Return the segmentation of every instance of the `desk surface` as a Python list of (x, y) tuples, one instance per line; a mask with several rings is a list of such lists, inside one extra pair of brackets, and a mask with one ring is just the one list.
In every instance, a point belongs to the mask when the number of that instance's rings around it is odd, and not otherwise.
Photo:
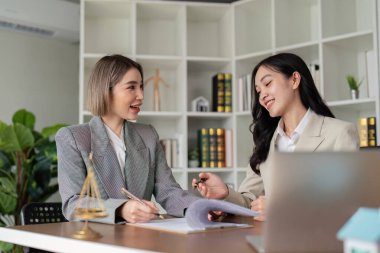
[(148, 252), (152, 251), (167, 252), (190, 252), (194, 253), (211, 252), (255, 252), (253, 248), (246, 242), (245, 235), (260, 235), (262, 232), (263, 223), (255, 221), (251, 218), (241, 217), (234, 217), (233, 221), (240, 223), (248, 223), (254, 225), (250, 228), (213, 230), (202, 233), (198, 233), (186, 235), (172, 233), (125, 225), (113, 225), (94, 223), (89, 223), (90, 227), (98, 232), (102, 233), (103, 237), (97, 240), (77, 240), (70, 237), (71, 234), (82, 227), (84, 223), (80, 222), (73, 222), (18, 226), (6, 228), (0, 228), (0, 241), (5, 241), (25, 246), (58, 252), (89, 252), (93, 253), (100, 252), (112, 253), (117, 252)]

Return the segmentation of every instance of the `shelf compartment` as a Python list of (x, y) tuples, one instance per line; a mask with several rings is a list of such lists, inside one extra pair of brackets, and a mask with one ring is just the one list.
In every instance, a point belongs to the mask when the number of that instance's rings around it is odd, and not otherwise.
[(152, 3), (148, 3), (138, 2), (136, 8), (136, 50), (137, 54), (146, 55), (155, 55), (178, 56), (183, 55), (184, 34), (183, 33), (184, 14), (185, 10), (184, 6), (174, 4)]
[[(187, 92), (187, 100), (188, 98), (187, 107), (187, 111), (191, 111), (191, 104), (194, 99), (200, 96), (202, 96), (208, 100), (209, 104), (209, 112), (212, 108), (212, 77), (216, 74), (220, 72), (225, 73), (232, 73), (232, 67), (230, 61), (188, 61), (187, 66), (187, 78), (188, 76), (187, 85), (188, 83)], [(232, 83), (232, 88), (234, 85)]]
[[(374, 50), (373, 41), (373, 33), (365, 33), (355, 36), (345, 37), (341, 39), (326, 42), (322, 44), (323, 60), (323, 69), (324, 77), (323, 81), (324, 87), (324, 97), (326, 101), (336, 101), (349, 99), (351, 97), (349, 88), (346, 79), (346, 75), (350, 74), (361, 80), (366, 77), (366, 58), (365, 60), (366, 51)], [(368, 97), (368, 85), (364, 81), (359, 90), (362, 98)]]
[(128, 55), (132, 53), (132, 37), (131, 5), (130, 3), (122, 1), (92, 2), (84, 1), (84, 8), (85, 12), (84, 23), (84, 53), (107, 54), (118, 53)]
[(326, 38), (349, 33), (359, 32), (367, 30), (372, 30), (374, 21), (372, 19), (375, 8), (374, 0), (321, 0), (322, 18), (322, 38)]
[(165, 112), (180, 112), (184, 111), (184, 106), (183, 99), (185, 92), (185, 88), (183, 84), (185, 81), (185, 66), (183, 61), (174, 59), (156, 58), (148, 59), (150, 58), (137, 58), (137, 61), (142, 65), (144, 73), (144, 98), (143, 111), (154, 111), (154, 88), (153, 79), (147, 82), (148, 78), (156, 75), (156, 70), (160, 71), (160, 77), (170, 86), (168, 87), (161, 82), (158, 85), (160, 100), (160, 111)]
[(275, 21), (276, 47), (280, 47), (312, 41), (315, 41), (319, 39), (319, 1), (315, 0), (275, 0)]
[(231, 8), (227, 5), (220, 5), (206, 6), (208, 5), (193, 6), (189, 5), (187, 8), (187, 19), (186, 23), (187, 37), (187, 55), (190, 56), (217, 57), (232, 57), (232, 43), (231, 26), (232, 22)]
[(236, 121), (236, 145), (240, 151), (236, 153), (237, 157), (236, 161), (237, 167), (246, 167), (249, 163), (249, 159), (252, 154), (253, 148), (253, 142), (252, 135), (249, 130), (250, 125), (252, 122), (252, 118), (249, 114), (249, 116), (241, 117)]
[(234, 6), (235, 10), (235, 23), (234, 27), (235, 33), (233, 37), (235, 37), (235, 54), (238, 56), (269, 50), (271, 50), (273, 46), (272, 41), (272, 25), (273, 27), (272, 19), (272, 1), (264, 0), (259, 0), (255, 1), (247, 1), (235, 4)]

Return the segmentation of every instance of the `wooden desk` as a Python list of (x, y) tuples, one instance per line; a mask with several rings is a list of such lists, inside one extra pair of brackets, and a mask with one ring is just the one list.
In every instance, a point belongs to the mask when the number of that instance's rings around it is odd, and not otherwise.
[(252, 218), (240, 217), (236, 217), (232, 219), (237, 222), (253, 224), (252, 228), (214, 230), (203, 233), (199, 233), (187, 235), (171, 233), (137, 227), (125, 225), (113, 225), (93, 223), (89, 223), (91, 228), (103, 234), (103, 237), (97, 240), (81, 240), (73, 239), (69, 236), (84, 225), (82, 222), (72, 222), (19, 226), (4, 228), (0, 228), (0, 241), (5, 241), (25, 246), (58, 252), (87, 252), (94, 253), (98, 252), (107, 253), (130, 252), (147, 252), (151, 251), (168, 252), (189, 252), (193, 253), (212, 252), (256, 252), (245, 240), (245, 236), (254, 234), (258, 235), (262, 233), (263, 222), (254, 221), (254, 223)]

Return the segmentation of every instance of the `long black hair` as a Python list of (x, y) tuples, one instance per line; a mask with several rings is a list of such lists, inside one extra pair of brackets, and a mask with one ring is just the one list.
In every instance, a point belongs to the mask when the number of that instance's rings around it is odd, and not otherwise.
[(250, 130), (253, 136), (254, 148), (252, 156), (250, 158), (250, 165), (252, 169), (256, 174), (260, 175), (259, 165), (267, 159), (268, 154), (270, 147), (270, 143), (279, 121), (281, 117), (271, 117), (269, 113), (259, 102), (259, 96), (255, 88), (255, 77), (259, 68), (263, 66), (282, 74), (289, 79), (296, 70), (300, 75), (301, 78), (299, 88), (301, 101), (305, 108), (311, 108), (315, 113), (323, 116), (334, 117), (333, 113), (324, 102), (319, 93), (316, 87), (311, 74), (305, 62), (297, 55), (289, 53), (281, 53), (269, 57), (263, 60), (254, 67), (252, 74), (252, 90), (254, 94), (254, 102), (252, 106), (252, 113), (253, 121), (250, 126)]

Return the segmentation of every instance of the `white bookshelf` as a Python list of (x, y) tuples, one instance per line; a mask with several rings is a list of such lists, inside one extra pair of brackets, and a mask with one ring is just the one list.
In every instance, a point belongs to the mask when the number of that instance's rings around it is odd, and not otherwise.
[[(359, 117), (375, 116), (380, 120), (379, 89), (378, 82), (369, 84), (365, 81), (361, 87), (359, 100), (352, 100), (345, 79), (346, 74), (352, 74), (360, 79), (366, 76), (364, 52), (373, 50), (376, 55), (376, 80), (378, 80), (378, 26), (376, 22), (378, 5), (375, 0), (244, 0), (226, 4), (140, 0), (81, 0), (80, 88), (80, 122), (87, 122), (92, 116), (85, 108), (86, 98), (85, 91), (89, 76), (96, 61), (106, 54), (118, 53), (126, 55), (142, 64), (145, 80), (154, 74), (155, 69), (159, 68), (163, 78), (171, 87), (160, 86), (161, 104), (161, 112), (153, 111), (153, 90), (152, 83), (146, 84), (144, 105), (138, 121), (154, 125), (162, 139), (180, 136), (181, 161), (179, 167), (173, 168), (173, 174), (183, 188), (191, 188), (190, 180), (202, 171), (214, 172), (221, 176), (225, 181), (237, 187), (245, 177), (245, 172), (253, 146), (252, 138), (249, 127), (252, 120), (250, 111), (238, 111), (236, 83), (239, 77), (251, 73), (254, 66), (263, 59), (273, 54), (281, 52), (290, 52), (300, 55), (307, 64), (318, 64), (320, 68), (320, 84), (318, 88), (325, 100), (338, 118), (356, 123)], [(233, 168), (188, 168), (187, 151), (196, 145), (197, 134), (196, 130), (204, 127), (219, 127), (232, 129), (233, 137)], [(218, 72), (233, 73), (233, 113), (191, 112), (191, 101), (198, 96), (203, 96), (211, 102), (211, 78)], [(377, 121), (378, 142), (380, 125)]]

